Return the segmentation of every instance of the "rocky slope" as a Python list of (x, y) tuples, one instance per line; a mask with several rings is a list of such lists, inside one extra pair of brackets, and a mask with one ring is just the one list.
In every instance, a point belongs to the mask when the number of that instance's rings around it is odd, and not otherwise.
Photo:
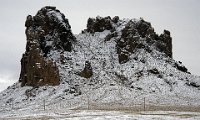
[(84, 106), (89, 101), (94, 104), (98, 105), (115, 104), (130, 105), (138, 103), (145, 97), (149, 104), (158, 105), (156, 104), (179, 105), (200, 105), (200, 78), (189, 73), (186, 67), (180, 62), (173, 60), (172, 53), (172, 39), (168, 30), (164, 30), (163, 34), (157, 35), (150, 23), (142, 19), (121, 19), (118, 17), (97, 17), (88, 19), (87, 28), (77, 35), (73, 35), (68, 21), (62, 13), (54, 7), (47, 6), (43, 8), (34, 16), (29, 15), (25, 23), (27, 40), (26, 50), (21, 61), (21, 72), (19, 81), (0, 93), (0, 100), (1, 110), (7, 110), (11, 109), (10, 105), (13, 105), (17, 108), (22, 109), (29, 108), (34, 109), (41, 105), (45, 99), (49, 105), (54, 104), (64, 103), (70, 106)]

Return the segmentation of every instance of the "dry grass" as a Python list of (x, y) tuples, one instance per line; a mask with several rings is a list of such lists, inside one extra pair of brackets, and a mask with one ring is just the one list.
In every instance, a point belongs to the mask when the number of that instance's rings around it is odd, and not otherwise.
[(98, 110), (115, 111), (132, 111), (136, 112), (145, 111), (171, 111), (188, 112), (200, 112), (200, 106), (175, 106), (159, 105), (150, 105), (150, 104), (143, 106), (145, 105), (139, 104), (127, 106), (122, 105), (118, 104), (113, 104), (115, 105), (109, 104), (100, 104), (102, 105), (95, 104), (91, 104), (88, 106), (84, 106), (73, 109), (76, 110)]

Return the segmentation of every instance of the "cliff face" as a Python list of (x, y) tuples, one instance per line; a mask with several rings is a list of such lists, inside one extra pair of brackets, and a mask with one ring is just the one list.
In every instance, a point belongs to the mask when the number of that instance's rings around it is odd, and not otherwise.
[(35, 48), (31, 47), (33, 48), (28, 52), (26, 52), (23, 56), (21, 60), (21, 69), (20, 78), (20, 82), (22, 82), (21, 86), (25, 86), (25, 85), (37, 87), (37, 86), (48, 85), (59, 85), (59, 80), (60, 80), (59, 76), (59, 72), (57, 67), (55, 63), (54, 63), (50, 60), (45, 60), (42, 55), (41, 56), (39, 49), (38, 51), (37, 47)]
[(72, 49), (72, 43), (75, 39), (71, 31), (71, 28), (68, 22), (68, 21), (62, 13), (54, 7), (51, 7), (47, 6), (38, 11), (38, 13), (34, 16), (28, 15), (25, 23), (26, 29), (27, 44), (26, 45), (26, 51), (23, 55), (22, 59), (21, 60), (21, 65), (20, 82), (22, 82), (22, 86), (28, 85), (29, 86), (33, 86), (54, 85), (59, 85), (60, 81), (59, 71), (57, 66), (55, 62), (53, 62), (51, 58), (48, 57), (48, 55), (52, 50), (69, 51), (69, 53)]

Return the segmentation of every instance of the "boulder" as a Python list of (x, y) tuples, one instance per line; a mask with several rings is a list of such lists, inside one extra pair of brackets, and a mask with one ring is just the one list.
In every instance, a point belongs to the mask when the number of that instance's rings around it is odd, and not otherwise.
[(159, 71), (155, 68), (147, 71), (151, 73), (154, 74), (159, 74)]
[(88, 61), (85, 62), (85, 67), (83, 71), (81, 73), (80, 71), (80, 76), (85, 78), (89, 78), (92, 77), (93, 73), (91, 65), (92, 64)]
[(183, 72), (188, 72), (188, 69), (179, 62), (176, 62), (174, 66), (179, 70)]

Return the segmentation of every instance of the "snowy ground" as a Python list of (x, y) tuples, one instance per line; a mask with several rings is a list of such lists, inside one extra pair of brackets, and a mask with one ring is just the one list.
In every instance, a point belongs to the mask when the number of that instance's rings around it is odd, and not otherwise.
[(199, 120), (200, 118), (200, 113), (198, 112), (185, 112), (165, 111), (149, 111), (141, 112), (121, 111), (104, 111), (84, 110), (71, 110), (69, 111), (60, 111), (58, 112), (44, 111), (29, 113), (15, 113), (15, 111), (11, 111), (14, 113), (7, 115), (9, 114), (4, 114), (4, 115), (0, 113), (1, 114), (0, 119), (13, 120), (29, 119), (49, 120), (59, 119), (60, 120), (180, 120), (178, 119), (185, 120)]

